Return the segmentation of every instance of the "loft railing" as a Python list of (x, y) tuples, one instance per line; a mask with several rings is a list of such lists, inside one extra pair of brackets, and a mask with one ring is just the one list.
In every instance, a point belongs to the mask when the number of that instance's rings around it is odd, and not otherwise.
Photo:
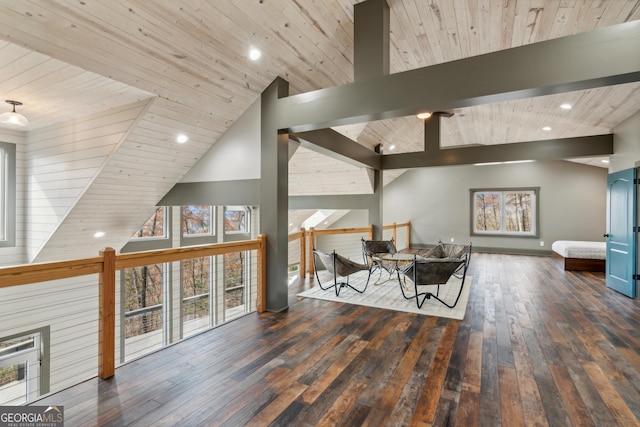
[[(366, 227), (354, 228), (343, 228), (316, 230), (312, 227), (308, 230), (302, 229), (289, 235), (289, 264), (298, 266), (300, 278), (304, 279), (308, 273), (312, 278), (314, 273), (311, 259), (313, 247), (329, 251), (333, 250), (358, 262), (362, 262), (361, 238), (373, 239), (373, 224)], [(383, 240), (393, 239), (398, 250), (410, 247), (410, 221), (402, 223), (395, 223), (383, 226)], [(354, 233), (361, 236), (354, 237)]]
[(257, 251), (257, 282), (256, 311), (261, 312), (265, 310), (266, 272), (266, 237), (262, 234), (254, 240), (189, 247), (131, 253), (116, 255), (115, 249), (107, 248), (100, 252), (98, 257), (67, 261), (34, 264), (0, 268), (0, 288), (6, 288), (72, 278), (94, 274), (98, 274), (98, 308), (99, 312), (98, 323), (98, 376), (104, 379), (113, 376), (115, 372), (116, 306), (116, 271), (153, 264), (158, 264), (239, 252)]

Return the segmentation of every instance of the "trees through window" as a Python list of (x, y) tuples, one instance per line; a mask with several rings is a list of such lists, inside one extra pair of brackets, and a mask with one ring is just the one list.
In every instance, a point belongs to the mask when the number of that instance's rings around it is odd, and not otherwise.
[(535, 238), (538, 234), (538, 188), (527, 188), (523, 189), (471, 189), (472, 225), (471, 235), (478, 235), (530, 236)]

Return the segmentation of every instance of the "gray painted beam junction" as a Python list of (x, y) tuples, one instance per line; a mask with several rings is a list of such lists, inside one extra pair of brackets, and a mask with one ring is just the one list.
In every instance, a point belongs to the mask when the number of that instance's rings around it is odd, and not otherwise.
[(301, 146), (311, 150), (353, 165), (359, 167), (367, 167), (375, 169), (380, 169), (380, 155), (374, 151), (367, 148), (361, 145), (331, 128), (293, 134), (291, 135), (300, 141)]
[(640, 20), (579, 34), (550, 40), (399, 73), (305, 93), (280, 99), (277, 103), (277, 129), (288, 129), (293, 133), (336, 126), (404, 116), (414, 115), (421, 111), (443, 111), (490, 103), (640, 81)]

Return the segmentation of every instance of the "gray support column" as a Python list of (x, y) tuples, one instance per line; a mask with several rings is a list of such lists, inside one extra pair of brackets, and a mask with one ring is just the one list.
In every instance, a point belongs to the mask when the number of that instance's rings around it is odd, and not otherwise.
[(389, 75), (390, 19), (390, 12), (386, 0), (368, 0), (354, 5), (354, 81)]
[(260, 232), (266, 235), (266, 260), (267, 264), (266, 273), (266, 310), (275, 312), (281, 311), (288, 308), (287, 268), (288, 250), (288, 230), (287, 226), (288, 212), (288, 171), (289, 141), (288, 134), (279, 133), (276, 125), (278, 112), (275, 107), (278, 99), (288, 95), (288, 82), (278, 77), (262, 94), (261, 103), (261, 179), (260, 210)]
[(432, 116), (424, 121), (424, 151), (434, 151), (440, 149), (440, 137), (441, 115), (435, 112)]
[[(373, 171), (373, 195), (370, 200), (369, 215), (369, 221), (373, 228), (373, 240), (381, 240), (383, 232), (383, 171), (375, 169)], [(376, 149), (377, 151), (383, 148), (380, 144)]]

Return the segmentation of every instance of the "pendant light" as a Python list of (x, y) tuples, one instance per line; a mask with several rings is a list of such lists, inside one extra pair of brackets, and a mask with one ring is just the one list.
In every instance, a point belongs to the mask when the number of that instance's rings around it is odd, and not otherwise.
[(13, 111), (0, 114), (0, 123), (5, 124), (23, 126), (27, 126), (29, 122), (26, 117), (16, 112), (16, 105), (22, 105), (22, 103), (17, 101), (11, 100), (6, 100), (6, 103), (13, 105)]

